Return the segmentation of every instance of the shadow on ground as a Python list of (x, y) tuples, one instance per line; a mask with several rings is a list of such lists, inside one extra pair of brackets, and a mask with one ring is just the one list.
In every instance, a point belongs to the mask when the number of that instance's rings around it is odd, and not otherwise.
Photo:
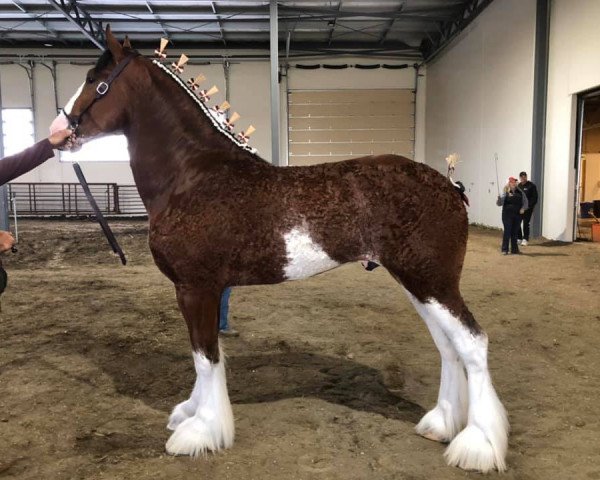
[[(228, 388), (231, 400), (233, 404), (264, 403), (291, 398), (312, 397), (360, 411), (379, 414), (387, 418), (416, 423), (425, 412), (422, 407), (389, 391), (380, 371), (345, 358), (321, 355), (294, 349), (281, 341), (283, 351), (229, 356), (227, 360)], [(118, 393), (142, 400), (151, 407), (169, 412), (175, 404), (187, 398), (192, 388), (195, 378), (191, 355), (155, 348), (146, 349), (136, 340), (108, 337), (91, 339), (82, 332), (72, 332), (68, 339), (62, 339), (62, 347), (90, 359), (112, 378)], [(249, 351), (248, 345), (238, 350)]]

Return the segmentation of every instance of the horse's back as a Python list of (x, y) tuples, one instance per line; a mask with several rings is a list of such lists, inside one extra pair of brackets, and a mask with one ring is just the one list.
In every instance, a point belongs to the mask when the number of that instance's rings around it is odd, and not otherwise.
[(372, 222), (377, 220), (378, 212), (382, 212), (380, 222), (392, 215), (404, 217), (408, 221), (414, 221), (425, 216), (438, 219), (445, 217), (450, 221), (466, 222), (466, 210), (461, 196), (449, 179), (428, 165), (400, 156), (390, 155), (369, 156), (337, 162), (298, 167), (274, 168), (285, 175), (279, 180), (284, 191), (283, 196), (287, 193), (303, 202), (310, 203), (320, 202), (322, 208), (328, 209), (334, 207), (358, 213), (363, 209), (367, 209)]
[(439, 251), (445, 249), (456, 252), (458, 258), (464, 256), (467, 232), (467, 219), (466, 210), (459, 193), (448, 179), (431, 167), (397, 155), (380, 155), (347, 160), (339, 162), (302, 167), (289, 167), (276, 170), (285, 175), (281, 182), (281, 194), (287, 214), (297, 221), (306, 220), (315, 237), (333, 247), (333, 253), (337, 259), (353, 259), (369, 254), (380, 257), (395, 255), (394, 249)]

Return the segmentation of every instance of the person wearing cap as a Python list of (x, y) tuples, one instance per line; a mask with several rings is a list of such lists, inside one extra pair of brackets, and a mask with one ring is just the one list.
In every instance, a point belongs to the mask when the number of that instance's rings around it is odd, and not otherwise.
[(528, 202), (528, 207), (525, 211), (522, 217), (522, 228), (520, 225), (518, 232), (518, 241), (519, 245), (527, 246), (530, 238), (530, 223), (534, 208), (538, 200), (538, 193), (536, 185), (530, 181), (528, 181), (527, 173), (523, 170), (519, 175), (520, 180), (518, 186), (526, 195)]
[[(68, 145), (72, 131), (68, 129), (55, 132), (45, 139), (17, 154), (0, 159), (0, 185), (3, 185), (35, 168), (54, 156), (53, 149)], [(0, 253), (10, 250), (14, 244), (14, 239), (9, 232), (0, 231)]]
[(504, 230), (501, 251), (506, 256), (509, 252), (509, 242), (510, 244), (510, 253), (515, 254), (520, 254), (517, 241), (523, 213), (527, 210), (528, 206), (527, 196), (518, 186), (516, 177), (508, 177), (508, 182), (504, 188), (502, 194), (497, 197), (497, 205), (502, 207), (502, 219)]

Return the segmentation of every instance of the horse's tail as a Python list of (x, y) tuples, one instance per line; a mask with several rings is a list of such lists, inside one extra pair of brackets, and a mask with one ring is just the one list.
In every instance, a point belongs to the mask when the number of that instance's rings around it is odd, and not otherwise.
[(446, 161), (448, 165), (447, 176), (455, 188), (459, 193), (463, 202), (469, 207), (469, 202), (468, 198), (465, 193), (465, 188), (461, 181), (455, 181), (451, 178), (455, 170), (455, 167), (459, 160), (459, 155), (456, 153), (452, 153), (446, 157)]

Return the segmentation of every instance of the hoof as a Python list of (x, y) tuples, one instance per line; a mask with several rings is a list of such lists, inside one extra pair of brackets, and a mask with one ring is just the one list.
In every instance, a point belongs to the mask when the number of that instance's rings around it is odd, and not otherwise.
[(169, 455), (184, 455), (196, 457), (209, 451), (215, 451), (219, 449), (219, 445), (216, 438), (212, 435), (207, 426), (203, 421), (195, 417), (191, 417), (183, 421), (177, 428), (166, 443), (166, 450)]
[(208, 421), (197, 416), (193, 416), (180, 423), (167, 442), (166, 447), (167, 453), (173, 455), (184, 455), (196, 457), (209, 451), (215, 452), (223, 448), (229, 448), (233, 445), (234, 431), (232, 417), (228, 417), (232, 420), (219, 423), (212, 421)]
[(456, 466), (465, 470), (472, 470), (486, 473), (495, 469), (501, 472), (506, 471), (505, 453), (506, 455), (506, 445), (502, 445), (494, 447), (481, 429), (474, 425), (469, 425), (455, 437), (446, 450), (444, 455), (448, 464), (452, 466)]
[(443, 443), (448, 443), (457, 435), (464, 425), (464, 421), (452, 415), (452, 410), (450, 404), (437, 406), (426, 414), (417, 425), (415, 428), (416, 433), (430, 440)]

